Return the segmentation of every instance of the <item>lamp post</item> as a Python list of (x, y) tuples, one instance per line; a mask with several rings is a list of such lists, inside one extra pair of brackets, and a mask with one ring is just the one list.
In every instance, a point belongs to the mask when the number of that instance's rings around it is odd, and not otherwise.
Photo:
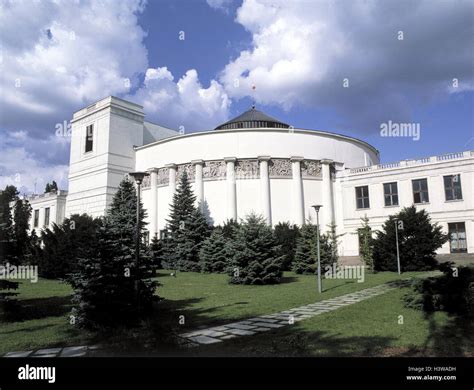
[(397, 264), (398, 269), (398, 273), (400, 276), (401, 272), (400, 261), (399, 251), (398, 232), (398, 224), (399, 220), (397, 219), (395, 219), (395, 227), (396, 245)]
[(319, 216), (319, 211), (322, 206), (323, 205), (314, 205), (311, 207), (313, 207), (316, 213), (317, 223), (317, 262), (318, 270), (317, 274), (318, 282), (318, 293), (322, 293), (321, 275), (320, 256), (320, 237)]
[(128, 174), (133, 177), (137, 185), (137, 195), (136, 218), (136, 223), (135, 246), (135, 253), (136, 273), (135, 278), (136, 276), (135, 284), (137, 304), (137, 309), (139, 309), (139, 285), (140, 275), (139, 266), (140, 238), (140, 205), (141, 185), (143, 181), (144, 177), (150, 175), (146, 172), (132, 172)]

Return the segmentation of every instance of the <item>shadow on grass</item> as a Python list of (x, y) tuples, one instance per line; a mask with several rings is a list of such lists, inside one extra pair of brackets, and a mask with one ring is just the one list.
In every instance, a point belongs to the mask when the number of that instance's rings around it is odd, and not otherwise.
[(456, 315), (450, 315), (445, 324), (439, 326), (432, 313), (428, 313), (424, 316), (428, 323), (429, 331), (429, 335), (425, 344), (424, 349), (427, 354), (433, 354), (437, 356), (445, 356), (449, 357), (456, 356), (460, 357), (465, 356), (474, 356), (474, 351), (473, 324), (474, 318), (466, 316)]
[(15, 313), (9, 316), (5, 322), (19, 322), (29, 320), (41, 319), (47, 317), (66, 316), (67, 313), (70, 312), (72, 307), (71, 302), (71, 296), (62, 296), (60, 297), (56, 296), (54, 297), (42, 298), (26, 299), (18, 301), (18, 308)]
[(300, 325), (294, 324), (281, 329), (260, 333), (258, 335), (241, 337), (224, 342), (196, 348), (189, 352), (196, 356), (226, 356), (249, 357), (302, 357), (321, 356), (332, 357), (355, 356), (373, 356), (379, 354), (393, 342), (396, 338), (376, 336), (346, 337), (342, 335), (330, 335), (326, 332), (318, 331), (311, 332), (303, 329)]

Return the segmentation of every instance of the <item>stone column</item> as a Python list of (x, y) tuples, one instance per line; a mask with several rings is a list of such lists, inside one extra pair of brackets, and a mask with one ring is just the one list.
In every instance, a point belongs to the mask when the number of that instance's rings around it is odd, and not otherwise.
[(227, 192), (227, 215), (228, 219), (233, 219), (237, 222), (237, 209), (236, 188), (235, 167), (235, 163), (237, 159), (234, 157), (227, 157), (223, 159), (226, 163), (226, 170)]
[(293, 204), (293, 211), (294, 221), (297, 225), (301, 226), (305, 223), (304, 216), (304, 209), (303, 186), (301, 172), (301, 162), (303, 161), (303, 157), (297, 156), (291, 156), (290, 160), (292, 164), (292, 170)]
[(259, 156), (258, 159), (260, 167), (260, 173), (261, 193), (262, 209), (262, 213), (267, 223), (271, 226), (272, 222), (271, 217), (271, 206), (270, 189), (270, 185), (268, 165), (271, 156)]
[(330, 170), (331, 165), (333, 162), (333, 160), (327, 159), (321, 159), (322, 171), (322, 216), (321, 231), (327, 231), (330, 224), (334, 222), (334, 206), (333, 201), (332, 180)]
[(195, 169), (195, 184), (196, 204), (200, 206), (201, 210), (203, 210), (204, 195), (203, 174), (203, 167), (204, 161), (202, 160), (194, 160), (190, 162), (194, 165)]
[(177, 164), (168, 164), (164, 166), (169, 169), (169, 182), (168, 186), (169, 192), (169, 204), (172, 204), (173, 198), (176, 188)]
[(157, 189), (158, 181), (158, 177), (157, 168), (150, 169), (150, 176), (151, 196), (150, 219), (151, 222), (150, 227), (150, 240), (158, 233), (158, 187)]

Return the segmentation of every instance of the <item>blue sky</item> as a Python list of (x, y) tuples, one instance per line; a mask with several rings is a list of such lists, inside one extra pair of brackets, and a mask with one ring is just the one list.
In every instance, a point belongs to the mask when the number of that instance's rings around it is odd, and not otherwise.
[[(187, 132), (209, 129), (249, 108), (254, 100), (259, 109), (296, 127), (332, 131), (363, 139), (380, 150), (383, 162), (474, 149), (473, 89), (474, 49), (473, 41), (474, 5), (472, 1), (380, 1), (373, 0), (347, 1), (201, 0), (103, 0), (58, 3), (2, 0), (0, 16), (1, 58), (0, 67), (0, 187), (13, 183), (26, 192), (32, 191), (35, 181), (40, 188), (46, 181), (54, 179), (66, 187), (70, 139), (55, 135), (56, 125), (70, 120), (73, 112), (111, 93), (144, 105), (148, 120), (174, 128), (184, 126)], [(419, 124), (421, 131), (419, 141), (409, 137), (381, 137), (380, 125), (389, 122)]]

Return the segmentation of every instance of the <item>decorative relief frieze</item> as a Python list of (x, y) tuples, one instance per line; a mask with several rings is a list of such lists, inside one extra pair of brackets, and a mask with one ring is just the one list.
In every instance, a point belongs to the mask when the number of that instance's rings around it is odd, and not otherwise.
[(214, 179), (225, 178), (226, 176), (226, 163), (223, 161), (208, 161), (204, 163), (203, 170), (203, 179)]
[(306, 160), (302, 162), (301, 167), (301, 172), (303, 177), (308, 177), (321, 178), (322, 176), (321, 165), (319, 161), (310, 160)]
[(255, 159), (242, 159), (237, 161), (235, 165), (235, 169), (236, 179), (242, 179), (259, 178), (259, 162)]
[(187, 175), (189, 180), (192, 181), (195, 179), (195, 167), (193, 164), (189, 163), (185, 164), (181, 164), (177, 166), (177, 179), (178, 181), (184, 171), (186, 171)]
[(168, 185), (169, 183), (169, 169), (165, 167), (166, 168), (162, 168), (158, 169), (157, 174), (157, 181), (158, 185)]
[(151, 176), (149, 175), (145, 176), (144, 176), (141, 187), (142, 189), (146, 189), (150, 188), (151, 184)]
[(271, 159), (270, 163), (269, 164), (269, 176), (272, 177), (292, 177), (292, 165), (290, 160), (288, 159)]

